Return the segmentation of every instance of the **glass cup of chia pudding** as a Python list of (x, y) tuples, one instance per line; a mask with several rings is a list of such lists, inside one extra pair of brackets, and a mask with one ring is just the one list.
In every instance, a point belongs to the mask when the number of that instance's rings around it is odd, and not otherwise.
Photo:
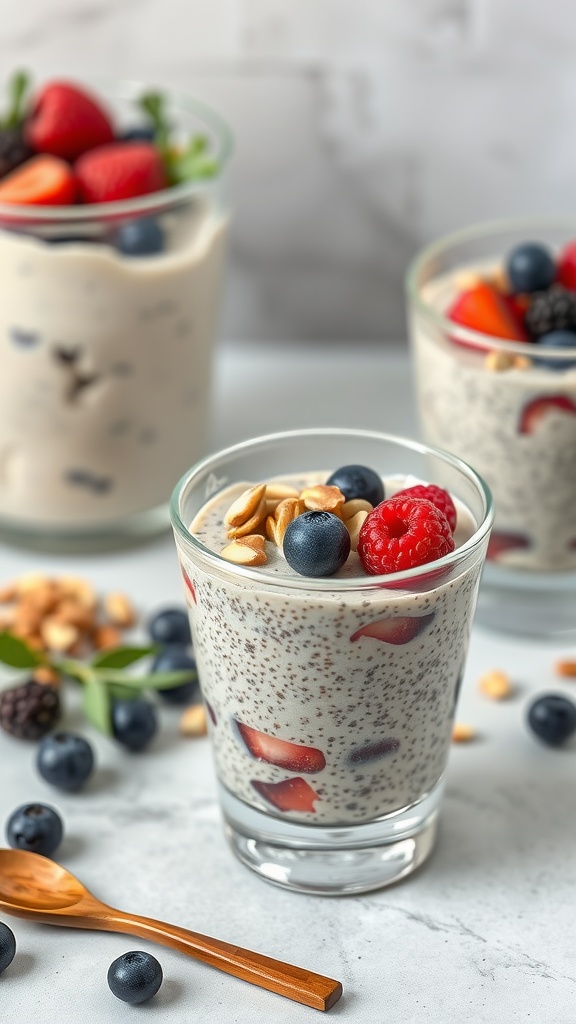
[(494, 628), (545, 636), (576, 628), (576, 224), (524, 221), (481, 225), (440, 240), (423, 251), (412, 264), (407, 277), (408, 303), (418, 406), (425, 439), (462, 457), (482, 475), (493, 492), (496, 514), (478, 606), (478, 621)]
[(373, 890), (407, 876), (427, 858), (434, 844), (456, 702), (464, 668), (473, 613), (492, 520), (491, 496), (481, 478), (457, 457), (416, 442), (360, 430), (310, 428), (246, 441), (201, 461), (183, 477), (173, 493), (171, 512), (212, 743), (226, 835), (236, 856), (265, 879), (290, 889), (319, 894), (342, 894)]
[[(74, 163), (41, 153), (34, 158), (38, 176), (16, 178), (29, 164), (14, 170), (15, 192), (8, 178), (0, 179), (0, 365), (0, 538), (55, 550), (90, 550), (124, 545), (169, 527), (168, 498), (175, 479), (207, 449), (212, 361), (228, 220), (223, 188), (231, 150), (230, 131), (217, 114), (195, 100), (169, 91), (161, 97), (165, 149), (171, 160), (205, 160), (199, 175), (145, 186), (147, 193), (111, 201), (90, 198), (89, 177), (111, 190), (133, 186), (129, 164), (117, 177), (116, 154), (101, 153), (107, 145), (83, 154)], [(145, 122), (140, 100), (148, 91), (141, 83), (123, 82), (108, 87), (97, 84), (90, 93), (107, 113), (116, 133), (113, 141), (148, 157), (155, 131)], [(56, 196), (42, 202), (34, 190), (52, 186), (50, 175), (80, 175), (85, 161), (85, 190), (73, 203)], [(62, 84), (50, 83), (50, 101), (62, 102)]]

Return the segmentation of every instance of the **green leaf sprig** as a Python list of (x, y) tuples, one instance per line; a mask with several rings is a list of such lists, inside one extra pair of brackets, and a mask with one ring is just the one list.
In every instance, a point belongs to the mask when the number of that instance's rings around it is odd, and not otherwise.
[(128, 667), (158, 651), (157, 646), (123, 646), (99, 652), (88, 662), (34, 650), (19, 638), (6, 631), (0, 633), (0, 662), (17, 669), (31, 669), (46, 666), (83, 685), (83, 710), (89, 721), (98, 729), (108, 735), (112, 735), (112, 700), (117, 699), (135, 699), (148, 690), (159, 690), (175, 688), (191, 681), (192, 672), (185, 670), (135, 676), (125, 671)]
[(195, 134), (184, 147), (179, 146), (172, 140), (173, 126), (167, 114), (165, 98), (160, 92), (148, 92), (140, 97), (138, 104), (147, 117), (154, 131), (154, 142), (162, 157), (170, 186), (187, 181), (205, 179), (213, 177), (218, 173), (219, 165), (217, 160), (210, 152), (209, 138), (203, 134)]
[(22, 70), (17, 70), (8, 82), (8, 89), (9, 101), (8, 110), (4, 117), (0, 120), (0, 128), (7, 130), (19, 128), (24, 120), (26, 103), (30, 84), (30, 79), (28, 74)]

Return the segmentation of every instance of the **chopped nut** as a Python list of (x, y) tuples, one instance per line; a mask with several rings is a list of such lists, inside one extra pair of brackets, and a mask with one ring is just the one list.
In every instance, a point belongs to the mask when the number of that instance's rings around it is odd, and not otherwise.
[(17, 582), (17, 591), (19, 596), (46, 586), (50, 581), (44, 575), (37, 573), (29, 573), (21, 575)]
[(503, 294), (507, 293), (509, 289), (509, 284), (507, 275), (504, 267), (500, 266), (491, 271), (487, 279), (490, 284), (498, 291)]
[(106, 595), (103, 603), (104, 609), (112, 624), (124, 629), (128, 628), (134, 625), (136, 620), (136, 616), (132, 604), (126, 595), (120, 592), (113, 592)]
[(47, 581), (36, 588), (25, 591), (20, 597), (22, 606), (34, 607), (41, 614), (45, 615), (53, 610), (57, 605), (60, 599), (61, 595), (59, 588), (54, 581)]
[(243, 543), (242, 539), (234, 540), (222, 549), (221, 554), (222, 557), (238, 565), (251, 566), (258, 566), (266, 563), (267, 557), (264, 550), (259, 551), (248, 545)]
[(14, 582), (10, 582), (0, 587), (0, 603), (8, 603), (12, 602), (16, 599), (18, 591), (17, 584)]
[(249, 519), (240, 525), (228, 529), (227, 534), (229, 538), (239, 538), (254, 533), (264, 522), (267, 516), (266, 501), (262, 498), (259, 505)]
[(265, 551), (265, 537), (261, 534), (254, 534), (241, 537), (241, 542), (243, 545), (247, 545), (255, 551)]
[(329, 485), (317, 485), (304, 489), (300, 494), (300, 498), (307, 509), (331, 512), (340, 516), (343, 505), (345, 501), (344, 496), (338, 487)]
[(286, 484), (273, 482), (266, 485), (265, 495), (266, 501), (276, 501), (277, 504), (282, 500), (288, 498), (299, 498), (299, 491), (293, 486)]
[(344, 522), (350, 535), (351, 547), (351, 551), (357, 551), (359, 534), (361, 528), (368, 515), (367, 510), (361, 510)]
[(513, 687), (509, 676), (504, 672), (500, 670), (491, 670), (480, 677), (478, 681), (479, 688), (484, 695), (490, 699), (495, 700), (503, 700), (509, 697), (512, 693)]
[(276, 535), (276, 521), (273, 516), (269, 515), (266, 520), (265, 527), (266, 525), (266, 535), (273, 543), (277, 544)]
[(95, 620), (94, 611), (72, 598), (64, 598), (54, 611), (53, 617), (64, 624), (74, 625), (84, 632), (89, 632), (95, 627)]
[(367, 513), (371, 512), (373, 508), (372, 504), (366, 500), (357, 498), (345, 502), (341, 510), (342, 518), (345, 522), (355, 516), (358, 512), (363, 511)]
[(200, 737), (206, 735), (207, 731), (207, 723), (205, 707), (201, 704), (189, 706), (183, 713), (180, 720), (180, 730), (183, 735), (190, 737)]
[(556, 661), (555, 670), (558, 675), (567, 678), (576, 678), (576, 660), (562, 660), (557, 662)]
[(306, 508), (303, 501), (298, 498), (288, 498), (281, 501), (278, 506), (275, 513), (275, 542), (279, 548), (281, 548), (286, 530), (290, 523), (297, 517), (305, 512)]
[(92, 641), (96, 650), (106, 650), (113, 649), (121, 645), (122, 641), (122, 636), (118, 629), (111, 625), (100, 625), (94, 630), (92, 636)]
[(81, 577), (65, 576), (59, 579), (59, 584), (62, 594), (68, 596), (72, 597), (79, 602), (89, 608), (95, 608), (97, 601), (97, 596), (93, 586)]
[(40, 629), (40, 634), (43, 640), (49, 649), (61, 652), (69, 651), (79, 639), (79, 630), (74, 626), (59, 622), (57, 619), (49, 617), (42, 622)]
[(11, 629), (14, 623), (16, 614), (16, 608), (13, 607), (0, 610), (0, 631), (8, 630)]
[(258, 484), (249, 488), (240, 495), (232, 504), (226, 513), (224, 519), (225, 523), (230, 527), (240, 527), (252, 518), (261, 505), (266, 491), (266, 484)]
[(483, 279), (477, 271), (463, 269), (454, 276), (454, 285), (457, 291), (466, 291), (477, 286), (482, 283)]
[(464, 743), (472, 741), (476, 736), (476, 730), (470, 725), (462, 723), (455, 723), (452, 732), (452, 741), (456, 743)]
[(517, 355), (513, 357), (513, 369), (521, 370), (521, 371), (529, 369), (533, 366), (533, 360), (527, 356), (521, 355)]
[(61, 678), (59, 672), (48, 666), (40, 666), (33, 670), (32, 674), (35, 681), (43, 685), (51, 685), (57, 687), (60, 685)]
[(506, 352), (491, 350), (486, 356), (485, 361), (485, 365), (488, 370), (498, 372), (508, 370), (514, 366), (515, 357)]

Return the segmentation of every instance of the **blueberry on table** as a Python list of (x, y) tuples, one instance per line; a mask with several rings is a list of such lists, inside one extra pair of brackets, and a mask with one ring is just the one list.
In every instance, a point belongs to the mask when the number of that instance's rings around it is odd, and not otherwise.
[(9, 818), (6, 827), (6, 837), (9, 844), (12, 848), (24, 850), (50, 857), (60, 844), (63, 836), (63, 825), (62, 820), (54, 808), (44, 804), (37, 803), (22, 805), (15, 810)]
[(167, 645), (155, 658), (152, 665), (152, 672), (163, 673), (177, 671), (189, 671), (190, 680), (177, 687), (159, 690), (159, 695), (169, 703), (177, 705), (185, 705), (191, 703), (199, 694), (197, 669), (195, 660), (187, 652), (186, 648), (179, 645)]
[(152, 218), (139, 218), (141, 219), (126, 222), (119, 227), (116, 234), (116, 248), (125, 255), (138, 257), (154, 255), (164, 251), (164, 232), (156, 220)]
[(112, 702), (112, 723), (114, 736), (121, 744), (131, 750), (138, 751), (146, 747), (155, 734), (158, 726), (156, 711), (153, 705), (145, 699), (119, 699)]
[(309, 511), (299, 516), (289, 524), (284, 536), (283, 552), (287, 562), (298, 574), (311, 577), (323, 577), (332, 575), (342, 567), (350, 552), (350, 536), (344, 523), (332, 513), (321, 511)]
[(572, 350), (574, 358), (570, 359), (545, 359), (538, 357), (537, 362), (539, 366), (543, 366), (553, 370), (561, 370), (568, 369), (576, 365), (576, 332), (564, 329), (552, 331), (540, 337), (538, 341), (538, 347), (542, 346), (550, 348), (564, 348)]
[(155, 643), (170, 644), (190, 645), (192, 641), (189, 621), (186, 609), (174, 608), (166, 608), (154, 614), (148, 622), (148, 632), (150, 637)]
[(543, 696), (535, 700), (530, 706), (528, 712), (528, 723), (533, 732), (544, 742), (551, 746), (559, 746), (569, 739), (576, 730), (576, 706), (572, 701), (560, 694), (551, 693)]
[(511, 287), (514, 293), (529, 293), (546, 290), (554, 281), (556, 274), (556, 268), (554, 258), (547, 248), (538, 243), (523, 243), (512, 250), (507, 259), (506, 270)]
[(143, 951), (130, 951), (121, 955), (110, 965), (107, 976), (108, 984), (113, 994), (121, 1000), (130, 1004), (139, 1004), (147, 1001), (157, 993), (162, 983), (163, 975), (161, 966), (157, 959), (151, 954)]
[(384, 487), (380, 476), (370, 468), (359, 465), (347, 465), (336, 470), (327, 481), (327, 485), (338, 487), (347, 501), (354, 499), (363, 499), (375, 506), (384, 500)]
[(16, 951), (16, 943), (14, 934), (7, 924), (0, 922), (0, 974), (8, 967), (14, 958)]
[(65, 732), (60, 732), (46, 736), (42, 741), (39, 747), (36, 760), (37, 769), (44, 780), (62, 790), (72, 792), (80, 789), (91, 775), (94, 765), (94, 756), (92, 748), (89, 742), (81, 736)]

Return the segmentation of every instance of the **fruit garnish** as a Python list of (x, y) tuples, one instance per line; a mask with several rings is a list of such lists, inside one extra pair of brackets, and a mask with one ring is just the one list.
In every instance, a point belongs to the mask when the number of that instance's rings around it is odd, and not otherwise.
[(36, 759), (36, 766), (42, 778), (53, 786), (66, 792), (75, 792), (82, 788), (92, 773), (94, 766), (94, 753), (91, 745), (84, 737), (68, 732), (58, 732), (45, 737), (39, 746)]
[(32, 151), (24, 139), (22, 133), (22, 122), (24, 117), (25, 103), (29, 81), (28, 77), (23, 71), (17, 71), (8, 82), (9, 103), (7, 112), (0, 120), (0, 179), (5, 176), (32, 156)]
[(0, 203), (35, 205), (68, 205), (74, 203), (77, 192), (76, 180), (70, 167), (65, 161), (53, 156), (39, 155), (28, 160), (3, 178), (0, 182)]
[(330, 477), (326, 484), (338, 487), (347, 501), (354, 499), (364, 499), (374, 506), (384, 500), (384, 487), (381, 477), (372, 469), (358, 465), (347, 465), (336, 470)]
[(237, 730), (251, 755), (256, 759), (295, 772), (315, 773), (321, 771), (325, 766), (326, 762), (324, 754), (321, 750), (281, 739), (259, 731), (235, 719)]
[(315, 811), (315, 802), (319, 797), (312, 787), (302, 778), (297, 777), (276, 783), (267, 783), (252, 779), (252, 786), (266, 801), (281, 811), (286, 812), (294, 811), (296, 812), (311, 813)]
[(363, 626), (350, 637), (351, 642), (355, 642), (364, 637), (371, 638), (391, 645), (404, 645), (410, 642), (420, 635), (423, 631), (434, 619), (434, 612), (423, 616), (405, 616), (384, 618), (370, 622)]
[(537, 397), (529, 402), (522, 410), (517, 431), (521, 434), (532, 434), (537, 430), (545, 417), (553, 413), (559, 413), (576, 416), (576, 404), (570, 396), (562, 394), (555, 395), (545, 395)]
[(333, 575), (343, 566), (350, 552), (350, 535), (343, 521), (332, 513), (318, 510), (304, 512), (290, 522), (284, 535), (283, 550), (287, 562), (294, 571), (307, 577), (324, 577)]
[(570, 359), (545, 359), (538, 357), (536, 361), (538, 365), (556, 371), (566, 370), (576, 366), (576, 330), (555, 330), (540, 337), (538, 344), (540, 348), (564, 348), (572, 351), (574, 357)]
[(520, 549), (526, 549), (530, 547), (530, 540), (527, 536), (517, 533), (493, 530), (490, 537), (486, 556), (488, 560), (498, 560), (501, 554), (511, 550)]
[(164, 189), (168, 183), (161, 156), (153, 144), (143, 142), (113, 142), (83, 154), (74, 165), (80, 197), (85, 203), (99, 203), (130, 199)]
[(210, 151), (210, 142), (205, 134), (195, 134), (184, 146), (180, 146), (173, 138), (173, 128), (166, 111), (166, 102), (164, 96), (157, 92), (148, 92), (141, 97), (138, 104), (149, 119), (154, 132), (154, 142), (163, 159), (168, 183), (174, 185), (187, 181), (205, 179), (215, 176), (219, 169), (218, 161)]
[(533, 732), (544, 742), (551, 746), (560, 746), (573, 735), (576, 730), (576, 706), (572, 701), (560, 694), (549, 693), (536, 699), (530, 706), (528, 712), (528, 723)]
[(562, 252), (558, 261), (556, 279), (559, 283), (567, 289), (572, 291), (576, 291), (576, 241), (568, 244)]
[(146, 1002), (158, 992), (163, 980), (163, 972), (159, 961), (149, 952), (136, 950), (126, 952), (113, 961), (108, 970), (107, 979), (110, 990), (117, 998), (131, 1005), (138, 1005)]
[(17, 738), (35, 741), (41, 738), (53, 728), (60, 716), (60, 699), (57, 689), (51, 685), (44, 685), (32, 679), (13, 687), (0, 691), (0, 728)]
[(457, 521), (457, 512), (453, 501), (450, 495), (445, 489), (433, 484), (423, 484), (410, 487), (396, 493), (395, 497), (404, 496), (408, 496), (427, 499), (445, 514), (449, 522), (452, 532), (455, 530)]
[(125, 255), (135, 257), (141, 257), (156, 255), (164, 250), (165, 244), (164, 232), (157, 219), (144, 217), (120, 225), (116, 232), (114, 241), (117, 249)]
[(381, 503), (368, 515), (360, 531), (358, 546), (358, 553), (366, 571), (373, 575), (399, 572), (423, 565), (449, 554), (455, 547), (450, 524), (445, 514), (428, 500), (419, 498), (394, 496)]
[[(501, 294), (488, 282), (482, 281), (459, 294), (447, 312), (448, 318), (457, 324), (487, 335), (509, 340), (528, 341), (526, 333)], [(466, 347), (481, 348), (473, 343), (454, 338), (455, 342)]]
[(56, 810), (50, 806), (42, 803), (21, 805), (11, 814), (6, 825), (6, 836), (8, 843), (12, 848), (24, 850), (49, 857), (55, 852), (63, 837), (64, 831), (62, 819)]
[(14, 958), (16, 951), (16, 942), (14, 934), (10, 928), (4, 922), (0, 922), (0, 974), (8, 967)]
[(539, 243), (528, 242), (516, 246), (509, 254), (506, 261), (506, 273), (512, 292), (526, 294), (545, 290), (550, 287), (556, 276), (556, 267), (553, 255), (547, 248)]
[(547, 291), (534, 295), (526, 314), (525, 320), (526, 326), (532, 337), (538, 339), (542, 336), (557, 330), (576, 330), (576, 295), (560, 285), (556, 285)]
[(32, 109), (25, 122), (24, 135), (27, 142), (37, 153), (50, 154), (68, 160), (74, 160), (82, 154), (96, 147), (111, 143), (114, 139), (114, 130), (110, 119), (98, 100), (78, 85), (62, 81), (54, 81), (47, 84), (42, 88), (35, 99)]

